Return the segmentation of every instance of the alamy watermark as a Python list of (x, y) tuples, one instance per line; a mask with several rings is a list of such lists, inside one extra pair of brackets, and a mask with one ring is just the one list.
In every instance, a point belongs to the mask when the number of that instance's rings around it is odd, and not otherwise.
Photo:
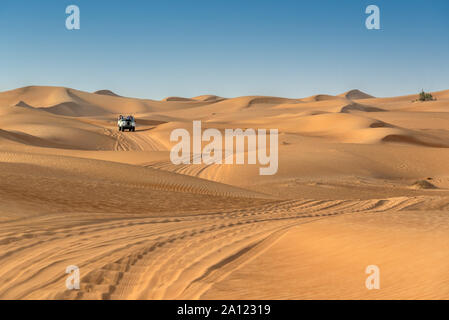
[(69, 290), (79, 290), (80, 288), (80, 269), (76, 266), (75, 265), (71, 265), (66, 268), (66, 273), (70, 275), (66, 278), (66, 288)]
[(369, 275), (365, 281), (365, 285), (368, 290), (379, 289), (380, 289), (380, 270), (378, 266), (374, 265), (370, 265), (366, 267), (365, 273)]
[(379, 30), (380, 28), (380, 10), (378, 6), (374, 5), (370, 5), (366, 8), (365, 13), (370, 15), (365, 19), (365, 25), (368, 30)]
[[(365, 25), (368, 30), (380, 30), (380, 8), (376, 5), (370, 5), (365, 8), (365, 13), (370, 15), (365, 19)], [(66, 21), (65, 25), (68, 30), (80, 30), (80, 8), (76, 5), (71, 5), (67, 6), (65, 11), (68, 16), (66, 17)]]
[(78, 6), (74, 5), (70, 5), (66, 7), (66, 14), (70, 15), (66, 18), (66, 22), (65, 24), (67, 29), (70, 30), (79, 30), (80, 28), (80, 10)]
[[(274, 175), (278, 169), (278, 129), (270, 129), (267, 137), (267, 129), (248, 129), (244, 130), (240, 129), (224, 129), (224, 149), (223, 146), (223, 136), (220, 130), (211, 128), (207, 129), (202, 132), (201, 121), (193, 121), (192, 138), (188, 130), (179, 128), (172, 131), (170, 137), (170, 142), (179, 142), (171, 149), (170, 156), (171, 162), (176, 165), (183, 164), (234, 164), (234, 157), (236, 164), (245, 164), (245, 157), (248, 164), (259, 164), (266, 167), (259, 168), (259, 175)], [(209, 142), (208, 144), (202, 147), (203, 142)], [(267, 138), (269, 138), (269, 148), (267, 145)]]

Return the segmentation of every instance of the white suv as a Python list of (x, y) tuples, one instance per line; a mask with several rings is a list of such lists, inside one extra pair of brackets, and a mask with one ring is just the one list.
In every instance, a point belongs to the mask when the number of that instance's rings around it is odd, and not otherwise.
[(119, 131), (124, 131), (127, 129), (130, 131), (135, 131), (135, 120), (133, 116), (129, 116), (125, 117), (121, 115), (120, 115), (118, 119), (118, 127)]

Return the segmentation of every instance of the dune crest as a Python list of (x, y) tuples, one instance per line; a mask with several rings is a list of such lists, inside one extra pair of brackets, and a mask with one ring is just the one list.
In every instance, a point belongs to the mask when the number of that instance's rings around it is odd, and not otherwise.
[(200, 96), (195, 97), (191, 98), (194, 100), (203, 101), (211, 102), (212, 101), (220, 101), (226, 99), (215, 95), (202, 95)]
[(111, 96), (120, 97), (119, 95), (115, 93), (110, 90), (100, 90), (93, 92), (96, 94)]
[(418, 180), (410, 187), (413, 189), (437, 189), (437, 187), (433, 184), (426, 180)]
[(338, 96), (348, 99), (352, 100), (369, 99), (374, 98), (374, 96), (372, 96), (357, 89), (354, 89), (341, 94)]
[(181, 97), (177, 97), (173, 96), (174, 97), (167, 97), (162, 100), (163, 101), (182, 102), (193, 101), (196, 99), (194, 99)]
[(343, 107), (340, 112), (344, 113), (348, 113), (352, 111), (372, 112), (385, 112), (385, 110), (381, 108), (361, 104), (357, 103), (352, 103)]
[(30, 109), (34, 108), (23, 101), (20, 101), (16, 104), (15, 105), (16, 107), (20, 107)]

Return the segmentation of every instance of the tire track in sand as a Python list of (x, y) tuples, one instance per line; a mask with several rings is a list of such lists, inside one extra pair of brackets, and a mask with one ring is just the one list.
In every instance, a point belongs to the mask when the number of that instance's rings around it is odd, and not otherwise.
[[(75, 234), (65, 237), (57, 237), (60, 231), (53, 231), (53, 235), (32, 249), (35, 255), (24, 260), (22, 273), (10, 279), (12, 286), (5, 285), (0, 287), (0, 297), (9, 287), (10, 293), (19, 288), (24, 288), (26, 284), (40, 278), (39, 284), (17, 296), (24, 298), (42, 297), (41, 292), (48, 292), (48, 297), (76, 299), (198, 299), (214, 283), (222, 279), (261, 253), (272, 244), (290, 228), (297, 225), (331, 217), (336, 215), (400, 209), (424, 201), (422, 198), (404, 198), (356, 201), (352, 200), (341, 201), (337, 200), (291, 200), (250, 208), (199, 216), (194, 216), (172, 219), (139, 219), (89, 225), (78, 227)], [(66, 261), (75, 261), (79, 259), (77, 263), (82, 271), (81, 291), (66, 291), (63, 286), (66, 275), (50, 278), (45, 283), (43, 274), (52, 273), (56, 266)], [(42, 269), (38, 272), (32, 273), (25, 265), (34, 265), (37, 260), (41, 261)], [(54, 242), (58, 243), (61, 250), (54, 252)]]

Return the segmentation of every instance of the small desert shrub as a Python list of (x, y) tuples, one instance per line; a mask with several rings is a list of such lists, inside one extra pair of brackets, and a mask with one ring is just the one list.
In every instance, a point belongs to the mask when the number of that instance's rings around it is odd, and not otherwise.
[(437, 100), (433, 98), (432, 94), (424, 92), (424, 90), (422, 90), (419, 96), (419, 101), (432, 101)]

